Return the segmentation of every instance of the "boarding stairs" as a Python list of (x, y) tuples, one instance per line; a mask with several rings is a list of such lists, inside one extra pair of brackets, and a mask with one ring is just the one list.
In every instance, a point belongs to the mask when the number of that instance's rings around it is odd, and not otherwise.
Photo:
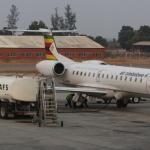
[(39, 113), (39, 126), (53, 126), (58, 124), (57, 113), (57, 103), (55, 93), (55, 87), (54, 80), (51, 78), (44, 78), (40, 80), (39, 85), (38, 102), (39, 107), (38, 111), (39, 109), (38, 115)]

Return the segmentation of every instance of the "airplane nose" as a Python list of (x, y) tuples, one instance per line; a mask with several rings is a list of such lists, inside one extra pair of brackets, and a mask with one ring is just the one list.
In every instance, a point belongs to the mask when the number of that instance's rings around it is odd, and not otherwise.
[(43, 62), (41, 61), (42, 62), (38, 62), (36, 65), (36, 69), (39, 73), (43, 74)]
[(39, 70), (40, 66), (40, 62), (36, 64), (36, 69), (39, 73), (40, 71)]

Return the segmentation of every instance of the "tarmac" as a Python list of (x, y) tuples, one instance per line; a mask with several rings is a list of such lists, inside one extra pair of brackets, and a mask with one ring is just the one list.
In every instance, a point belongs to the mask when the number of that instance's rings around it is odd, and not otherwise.
[[(65, 122), (63, 127), (58, 126), (56, 127), (40, 127), (36, 124), (32, 123), (32, 119), (28, 118), (12, 119), (8, 120), (4, 120), (0, 119), (0, 150), (149, 150), (150, 148), (150, 100), (144, 101), (138, 104), (131, 104), (125, 109), (117, 109), (115, 104), (106, 105), (93, 102), (89, 103), (89, 108), (79, 109), (72, 109), (64, 107), (65, 103), (65, 96), (66, 95), (62, 94), (57, 95), (58, 103), (58, 120)], [(35, 69), (34, 65), (10, 65), (0, 65), (0, 71), (5, 73), (5, 71), (12, 72), (18, 71), (22, 72), (31, 71), (31, 72)]]
[(117, 109), (114, 103), (107, 106), (101, 104), (91, 103), (87, 109), (78, 109), (72, 113), (72, 109), (64, 107), (65, 101), (61, 101), (57, 101), (62, 110), (62, 107), (68, 111), (64, 113), (58, 113), (58, 117), (59, 121), (63, 120), (65, 126), (61, 127), (38, 127), (38, 125), (31, 122), (31, 119), (22, 119), (0, 120), (0, 150), (51, 150), (112, 150), (150, 150), (150, 108), (150, 101), (145, 101), (138, 104), (129, 104), (129, 107), (126, 109)]

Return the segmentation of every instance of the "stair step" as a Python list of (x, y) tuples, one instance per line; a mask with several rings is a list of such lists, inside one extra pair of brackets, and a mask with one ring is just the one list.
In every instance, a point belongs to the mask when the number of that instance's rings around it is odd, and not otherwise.
[(57, 120), (57, 117), (50, 117), (52, 118), (48, 117), (48, 119), (46, 116), (45, 121), (46, 122), (48, 122), (48, 120)]

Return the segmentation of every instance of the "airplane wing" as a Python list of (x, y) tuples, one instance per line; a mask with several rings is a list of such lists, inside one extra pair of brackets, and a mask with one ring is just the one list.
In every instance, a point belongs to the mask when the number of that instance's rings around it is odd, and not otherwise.
[(102, 96), (106, 95), (108, 92), (107, 91), (94, 88), (90, 88), (80, 87), (55, 87), (56, 92), (77, 92), (81, 93), (79, 92), (83, 93), (87, 94), (85, 93), (92, 94), (98, 94)]

